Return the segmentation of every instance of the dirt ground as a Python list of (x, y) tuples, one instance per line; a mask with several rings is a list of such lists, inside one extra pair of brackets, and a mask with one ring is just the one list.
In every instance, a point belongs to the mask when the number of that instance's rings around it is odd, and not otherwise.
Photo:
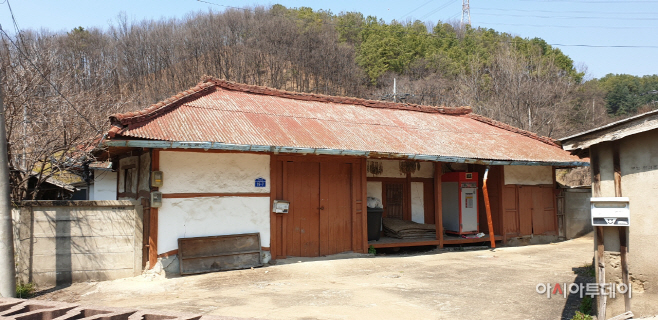
[(592, 237), (586, 236), (578, 239), (552, 244), (500, 248), (496, 250), (401, 252), (373, 257), (364, 255), (346, 254), (316, 259), (293, 259), (279, 260), (276, 265), (253, 269), (171, 278), (144, 276), (105, 282), (75, 284), (66, 288), (41, 295), (37, 299), (65, 301), (89, 305), (154, 309), (214, 315), (271, 319), (563, 319), (570, 319), (580, 301), (554, 296), (550, 299), (535, 292), (538, 283), (570, 283), (577, 279), (574, 270), (592, 262)]

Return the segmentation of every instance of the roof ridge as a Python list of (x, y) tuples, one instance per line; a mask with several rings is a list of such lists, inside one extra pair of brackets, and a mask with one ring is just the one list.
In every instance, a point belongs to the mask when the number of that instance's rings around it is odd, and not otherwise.
[(119, 127), (134, 123), (147, 121), (160, 115), (188, 100), (204, 95), (211, 91), (210, 89), (217, 87), (229, 90), (245, 92), (305, 101), (314, 101), (365, 106), (366, 107), (392, 109), (451, 115), (467, 115), (471, 113), (471, 107), (439, 107), (413, 104), (409, 104), (349, 97), (334, 96), (310, 93), (305, 93), (289, 91), (262, 86), (244, 84), (216, 78), (209, 76), (204, 76), (201, 82), (196, 86), (150, 106), (140, 111), (115, 114), (110, 116), (111, 123), (115, 126)]
[(518, 128), (507, 124), (478, 114), (471, 113), (467, 115), (470, 118), (490, 125), (495, 127), (515, 133), (531, 138), (555, 147), (562, 148), (557, 144), (556, 140), (548, 137), (542, 136), (532, 132)]

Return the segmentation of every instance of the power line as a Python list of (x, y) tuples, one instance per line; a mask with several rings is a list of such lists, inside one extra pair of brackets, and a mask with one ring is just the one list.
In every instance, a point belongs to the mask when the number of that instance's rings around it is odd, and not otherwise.
[[(552, 46), (573, 47), (603, 48), (644, 48), (651, 49), (658, 48), (658, 46), (612, 45), (603, 45), (581, 44), (568, 44), (550, 43), (546, 42), (547, 44)], [(499, 41), (494, 39), (478, 39), (482, 41), (499, 42), (511, 44), (521, 43), (523, 41), (512, 39)], [(460, 38), (447, 36), (438, 36), (432, 33), (426, 33), (427, 36), (439, 39), (454, 40), (461, 40)], [(214, 3), (202, 0), (196, 0), (204, 3), (243, 10), (252, 11), (251, 9), (227, 6)], [(522, 26), (550, 27), (552, 26), (529, 25), (497, 23), (490, 23), (492, 24)], [(433, 11), (438, 11), (459, 0), (453, 0), (446, 3), (442, 6)], [(561, 26), (557, 26), (555, 27), (570, 28), (587, 28), (589, 27)], [(328, 25), (332, 25), (336, 26), (337, 24), (330, 23), (322, 20), (320, 23)], [(592, 26), (592, 28), (612, 28), (610, 27), (598, 27)], [(616, 28), (637, 28), (635, 27), (613, 27)], [(354, 29), (365, 29), (362, 27), (357, 27)], [(403, 30), (403, 33), (411, 34), (411, 33)], [(452, 17), (461, 14), (461, 10), (459, 13)], [(636, 27), (639, 28), (647, 28), (645, 27)], [(433, 15), (433, 12), (429, 13)]]
[(658, 18), (633, 18), (611, 17), (603, 17), (581, 16), (555, 16), (533, 15), (506, 14), (490, 13), (479, 13), (479, 15), (494, 16), (499, 16), (522, 17), (526, 17), (548, 19), (592, 19), (615, 20), (631, 20), (636, 21), (638, 20), (643, 21), (658, 21)]
[(422, 16), (419, 20), (423, 20), (433, 15), (439, 11), (449, 6), (458, 1), (459, 0), (452, 0), (437, 8), (433, 10)]
[(412, 13), (423, 7), (428, 4), (434, 1), (435, 0), (430, 0), (412, 10), (403, 16), (402, 16), (401, 20), (403, 19)]
[(564, 28), (575, 29), (580, 28), (609, 29), (647, 29), (646, 26), (591, 26), (579, 26), (557, 25), (547, 25), (525, 24), (508, 23), (490, 22), (481, 22), (482, 26), (487, 24), (492, 25), (520, 26), (528, 27), (547, 28)]
[(559, 13), (563, 14), (568, 13), (576, 13), (599, 14), (608, 14), (613, 15), (628, 14), (655, 15), (655, 12), (606, 12), (584, 11), (578, 11), (562, 10), (558, 11), (548, 10), (535, 10), (513, 9), (490, 8), (478, 7), (472, 7), (473, 9), (484, 10), (501, 11), (530, 12), (555, 13)]

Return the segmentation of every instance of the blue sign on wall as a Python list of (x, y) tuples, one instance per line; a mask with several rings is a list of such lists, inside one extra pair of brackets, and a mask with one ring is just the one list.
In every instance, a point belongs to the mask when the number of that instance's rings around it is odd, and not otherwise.
[(266, 187), (266, 179), (260, 177), (255, 179), (255, 187), (260, 188)]

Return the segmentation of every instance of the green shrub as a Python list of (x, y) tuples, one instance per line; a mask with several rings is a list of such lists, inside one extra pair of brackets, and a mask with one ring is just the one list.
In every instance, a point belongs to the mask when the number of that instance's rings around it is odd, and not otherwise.
[(33, 296), (36, 290), (35, 284), (31, 283), (22, 284), (24, 283), (18, 283), (16, 286), (16, 297), (19, 298), (29, 298)]
[(576, 311), (575, 315), (570, 319), (573, 320), (593, 320), (593, 318), (591, 315), (585, 314), (579, 311)]
[(368, 249), (368, 253), (371, 254), (375, 255), (376, 254), (376, 250), (373, 245), (370, 245)]

